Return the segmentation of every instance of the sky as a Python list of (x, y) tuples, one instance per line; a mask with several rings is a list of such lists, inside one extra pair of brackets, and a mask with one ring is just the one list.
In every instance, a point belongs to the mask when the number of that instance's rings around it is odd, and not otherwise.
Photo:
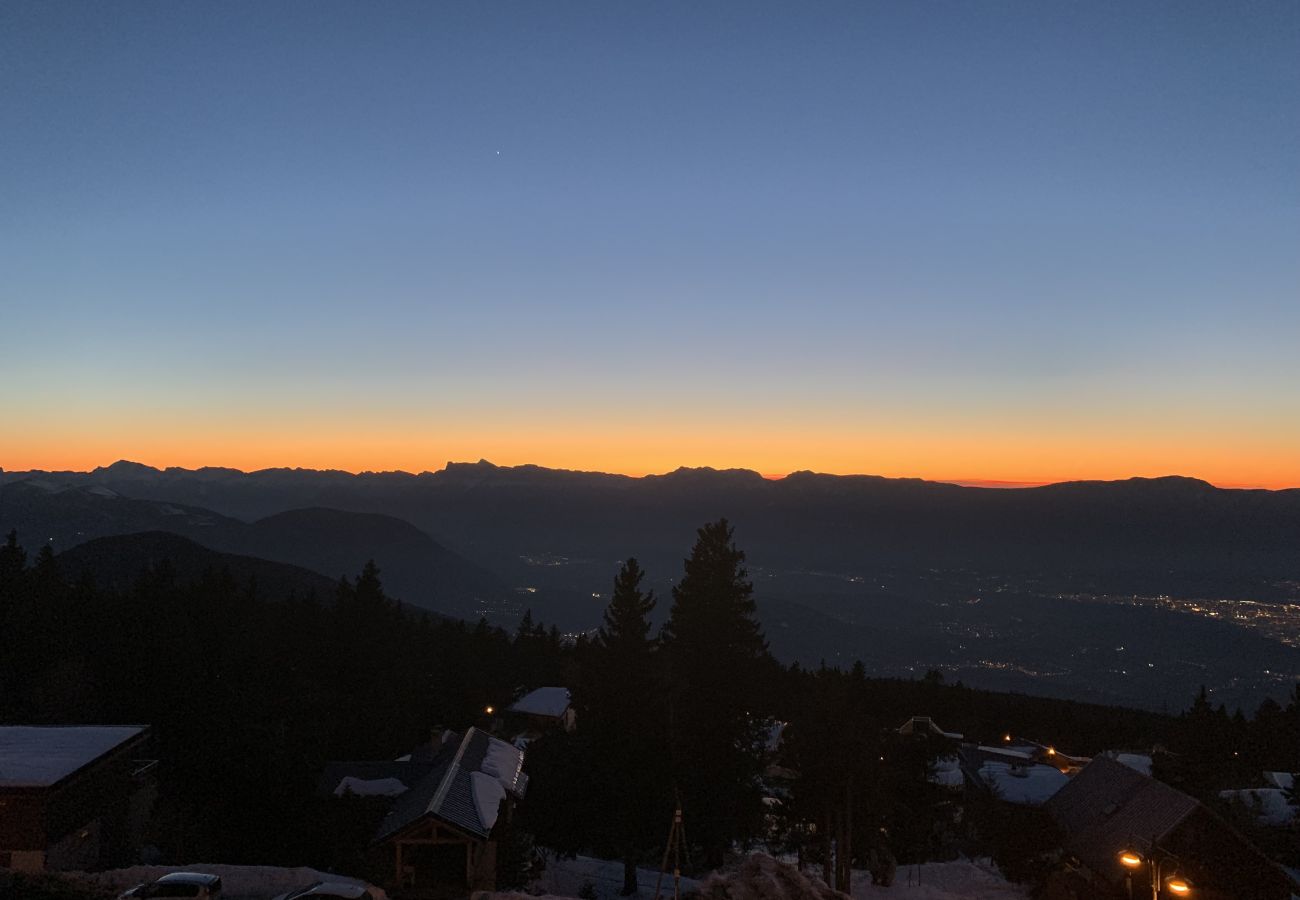
[(1300, 486), (1300, 5), (1293, 2), (626, 3), (36, 2), (6, 0), (0, 17), (0, 468), (87, 468), (125, 457), (154, 465), (424, 470), (475, 458), (640, 474), (693, 465), (1027, 482), (1183, 474), (1227, 485)]

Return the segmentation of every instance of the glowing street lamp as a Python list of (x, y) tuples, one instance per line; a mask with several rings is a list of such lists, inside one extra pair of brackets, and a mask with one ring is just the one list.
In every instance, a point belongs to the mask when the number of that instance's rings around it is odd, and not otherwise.
[[(1171, 896), (1188, 897), (1193, 893), (1192, 883), (1177, 873), (1177, 858), (1170, 856), (1164, 856), (1158, 860), (1145, 857), (1139, 852), (1126, 848), (1118, 854), (1120, 864), (1132, 872), (1147, 866), (1150, 867), (1152, 900), (1160, 900), (1160, 888), (1162, 884)], [(1163, 870), (1166, 863), (1175, 863), (1173, 874), (1165, 876)], [(1132, 897), (1132, 881), (1131, 876), (1127, 879), (1129, 896)]]

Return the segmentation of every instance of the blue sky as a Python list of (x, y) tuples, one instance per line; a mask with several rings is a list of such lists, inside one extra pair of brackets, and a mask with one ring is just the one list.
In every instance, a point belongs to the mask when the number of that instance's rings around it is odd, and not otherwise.
[[(1133, 442), (1132, 475), (1165, 468), (1227, 481), (1300, 484), (1300, 374), (1300, 7), (1293, 3), (651, 3), (7, 3), (0, 10), (0, 373), (13, 392), (0, 466), (37, 465), (74, 447), (149, 461), (407, 467), (465, 454), (632, 471), (659, 465), (629, 447), (656, 440), (663, 462), (1016, 479), (1121, 474), (1115, 441)], [(366, 451), (330, 431), (349, 420), (380, 440)], [(294, 459), (264, 459), (252, 449), (261, 439)], [(250, 448), (231, 459), (233, 433)]]

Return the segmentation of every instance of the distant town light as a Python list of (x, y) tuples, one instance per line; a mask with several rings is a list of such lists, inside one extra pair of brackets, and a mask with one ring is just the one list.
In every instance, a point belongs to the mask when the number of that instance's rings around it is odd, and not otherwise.
[(1047, 751), (1048, 755), (1052, 756), (1056, 755), (1056, 751), (1054, 747), (1049, 747)]
[(489, 705), (485, 709), (486, 714), (490, 715), (494, 713), (494, 707)]

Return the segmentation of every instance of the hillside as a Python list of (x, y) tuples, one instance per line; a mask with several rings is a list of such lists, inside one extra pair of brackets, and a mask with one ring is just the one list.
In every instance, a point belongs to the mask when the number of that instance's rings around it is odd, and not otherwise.
[(336, 587), (335, 581), (309, 569), (253, 557), (214, 551), (178, 534), (160, 531), (146, 532), (98, 538), (80, 544), (57, 555), (56, 561), (63, 576), (73, 582), (89, 575), (97, 586), (112, 590), (127, 590), (141, 572), (156, 570), (165, 563), (180, 583), (193, 583), (209, 573), (227, 573), (240, 587), (254, 584), (259, 594), (273, 600), (283, 599), (292, 593), (300, 597), (312, 595), (322, 601), (331, 600)]
[(16, 529), (29, 546), (45, 541), (62, 552), (98, 538), (144, 532), (166, 532), (184, 537), (210, 550), (284, 563), (312, 571), (332, 582), (343, 576), (354, 577), (371, 558), (378, 564), (393, 595), (410, 603), (458, 617), (473, 618), (508, 601), (508, 590), (490, 574), (442, 546), (410, 524), (387, 516), (322, 509), (294, 510), (249, 523), (205, 509), (166, 501), (132, 498), (101, 485), (69, 485), (52, 477), (15, 480), (0, 485), (0, 534)]
[(511, 579), (529, 569), (528, 560), (548, 555), (570, 567), (588, 560), (608, 561), (635, 551), (654, 567), (677, 562), (682, 537), (703, 521), (723, 514), (735, 522), (752, 556), (770, 567), (855, 575), (874, 568), (964, 570), (1035, 577), (1054, 589), (1197, 594), (1201, 596), (1289, 596), (1293, 588), (1282, 583), (1300, 578), (1300, 491), (1230, 490), (1185, 477), (1068, 483), (1036, 488), (990, 489), (916, 480), (797, 472), (781, 480), (767, 480), (750, 471), (691, 469), (642, 478), (485, 463), (451, 464), (436, 473), (351, 473), (279, 468), (246, 473), (228, 469), (157, 469), (121, 462), (89, 473), (53, 473), (43, 476), (67, 484), (106, 488), (132, 497), (195, 506), (250, 520), (312, 505), (390, 515), (407, 521)]

